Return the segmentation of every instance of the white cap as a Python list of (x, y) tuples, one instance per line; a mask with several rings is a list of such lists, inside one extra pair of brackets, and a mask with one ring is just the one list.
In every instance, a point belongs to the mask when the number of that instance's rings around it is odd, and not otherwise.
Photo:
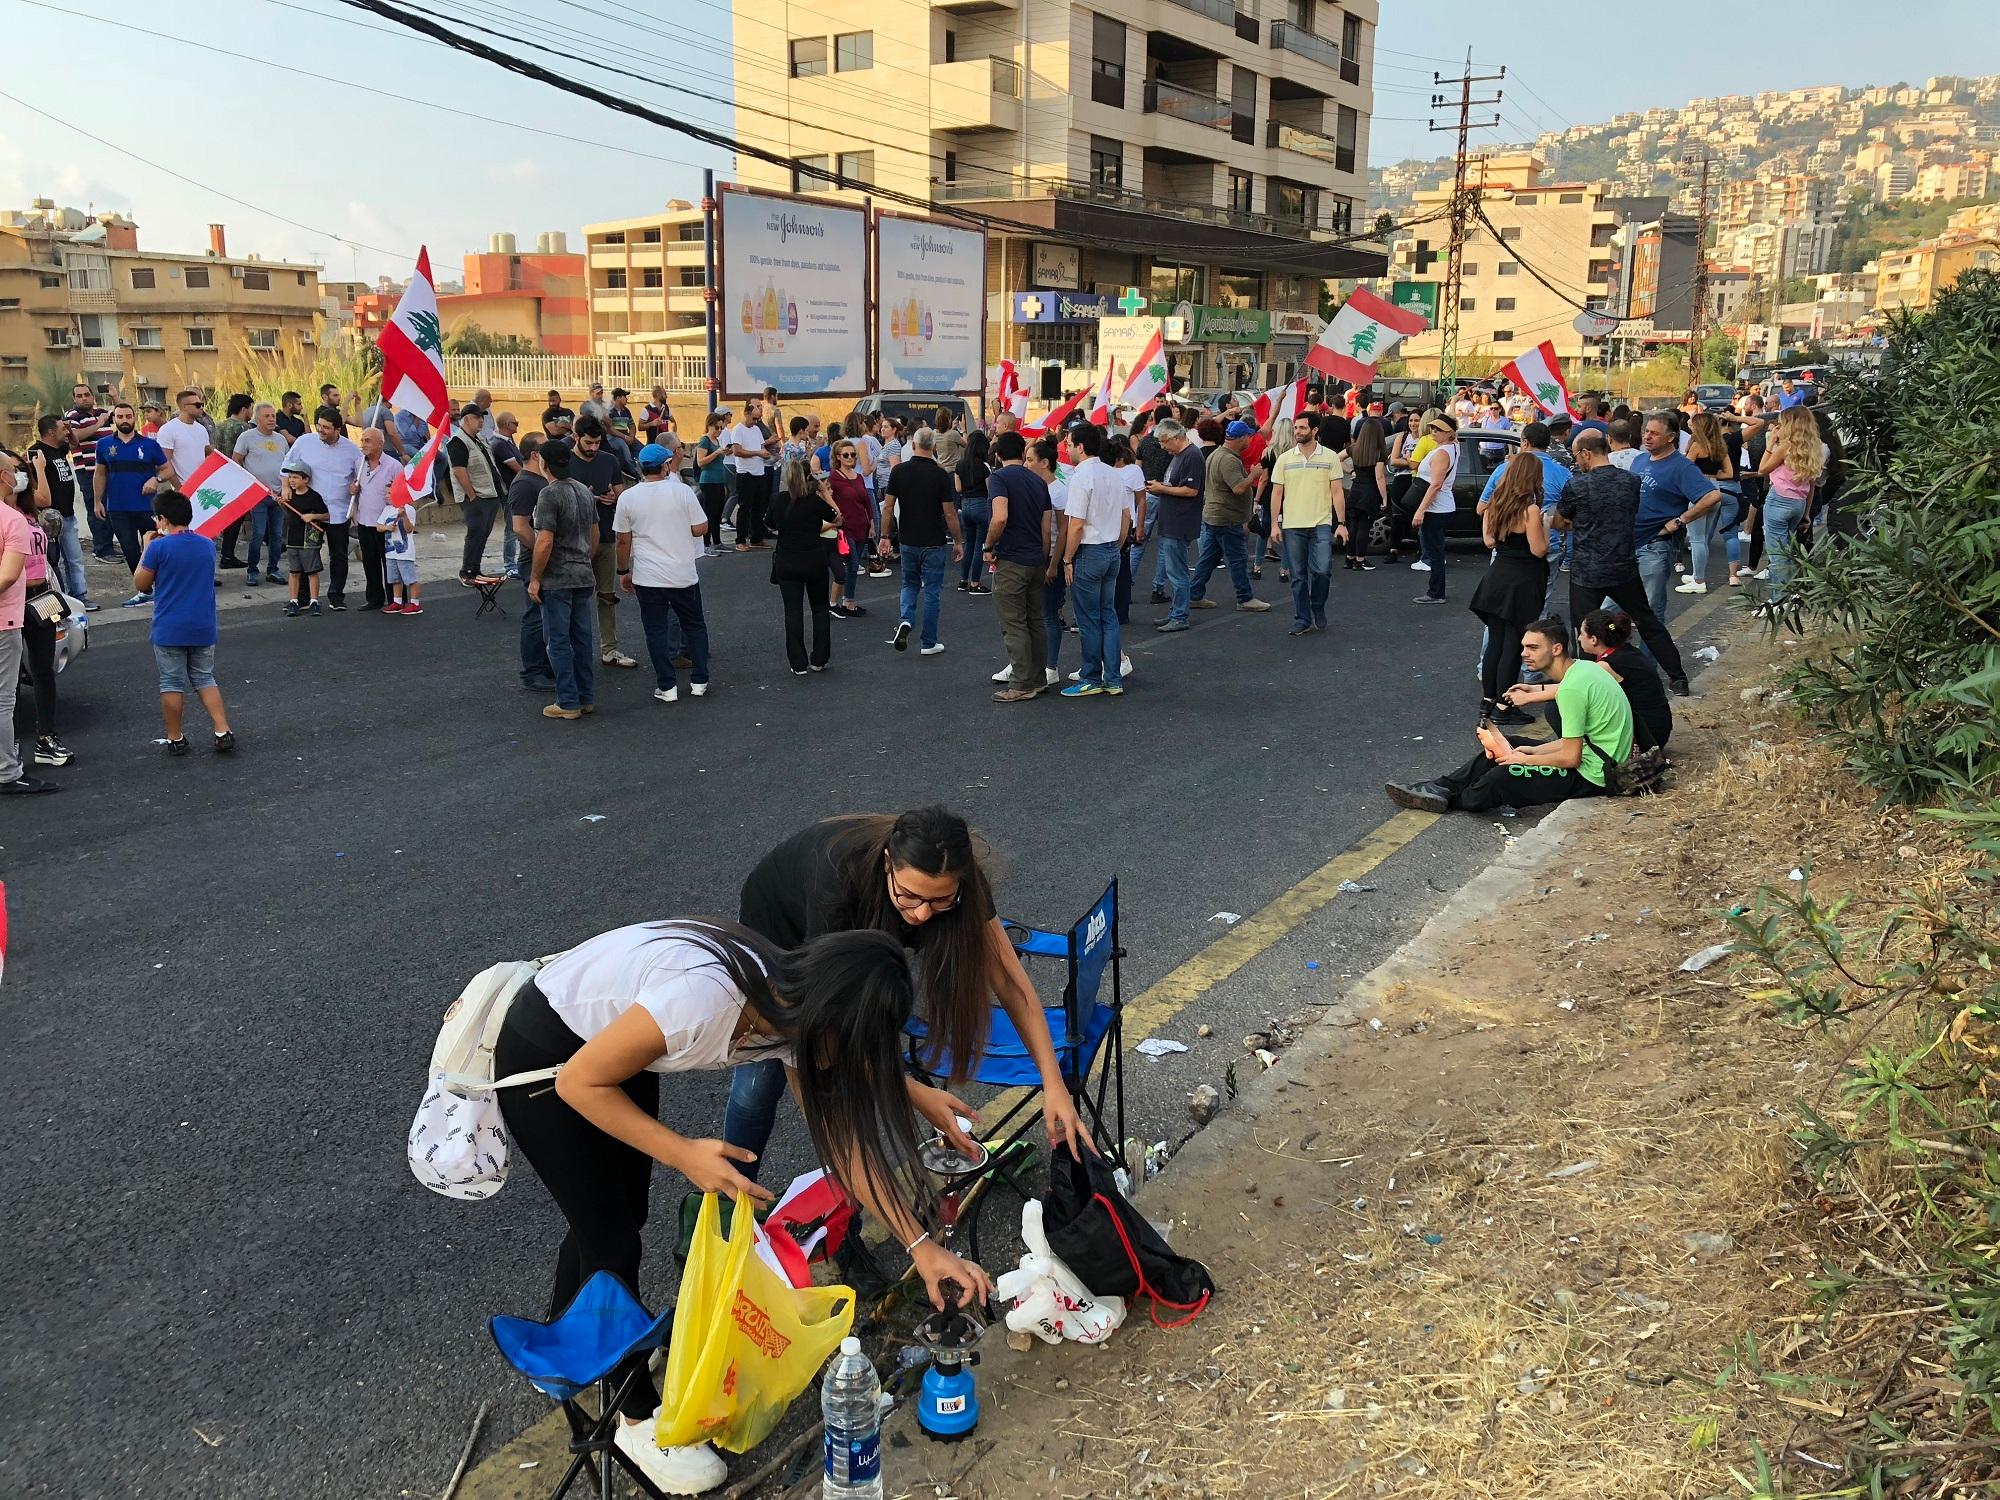
[(840, 1352), (844, 1355), (860, 1354), (861, 1350), (860, 1340), (854, 1336), (843, 1337), (840, 1347)]

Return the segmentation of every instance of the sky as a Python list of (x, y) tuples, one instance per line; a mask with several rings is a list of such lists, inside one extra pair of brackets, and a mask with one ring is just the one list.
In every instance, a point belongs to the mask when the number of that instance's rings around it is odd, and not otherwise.
[[(143, 248), (200, 251), (212, 221), (227, 224), (231, 253), (319, 262), (330, 280), (406, 274), (417, 244), (427, 243), (441, 280), (496, 230), (513, 231), (526, 249), (543, 230), (565, 229), (578, 249), (582, 223), (643, 213), (672, 197), (698, 198), (704, 166), (728, 176), (728, 153), (536, 84), (331, 0), (60, 0), (0, 0), (10, 55), (53, 64), (11, 68), (0, 81), (0, 207), (24, 206), (36, 196), (135, 218)], [(1514, 23), (1496, 30), (1491, 4), (1382, 0), (1370, 157), (1378, 164), (1437, 152), (1447, 139), (1426, 130), (1432, 70), (1454, 71), (1469, 44), (1481, 73), (1506, 63), (1501, 128), (1474, 139), (1496, 142), (1698, 96), (1836, 82), (1851, 85), (1916, 81), (1937, 72), (2000, 73), (1997, 0), (1926, 0), (1922, 26), (1882, 25), (1879, 0), (1815, 0), (1809, 26), (1742, 26), (1738, 6), (1683, 4), (1671, 24), (1630, 25), (1616, 51), (1585, 26)], [(677, 118), (729, 129), (729, 0), (457, 0), (438, 13), (613, 63), (661, 83), (610, 79), (555, 61)]]

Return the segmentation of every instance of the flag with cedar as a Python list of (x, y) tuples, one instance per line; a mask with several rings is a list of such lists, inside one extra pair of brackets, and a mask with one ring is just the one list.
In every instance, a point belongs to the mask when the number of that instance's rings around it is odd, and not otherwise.
[(1307, 380), (1302, 376), (1294, 382), (1268, 390), (1258, 397), (1253, 404), (1254, 423), (1261, 428), (1275, 419), (1281, 424), (1289, 422), (1306, 410)]
[(440, 423), (422, 450), (391, 480), (390, 505), (397, 508), (418, 504), (432, 493), (439, 450), (449, 431), (448, 425)]
[(1543, 413), (1573, 415), (1570, 394), (1561, 372), (1559, 360), (1552, 341), (1544, 341), (1535, 348), (1518, 356), (1499, 372), (1514, 386), (1528, 394)]
[(193, 513), (191, 529), (213, 540), (218, 539), (225, 528), (244, 516), (261, 501), (270, 497), (270, 493), (249, 471), (218, 452), (211, 452), (181, 486), (182, 493), (189, 499)]
[(1169, 377), (1161, 332), (1155, 331), (1133, 366), (1121, 396), (1121, 404), (1132, 407), (1135, 411), (1142, 410), (1159, 398), (1167, 389)]
[(398, 409), (409, 411), (433, 426), (445, 423), (449, 402), (443, 366), (442, 332), (427, 248), (420, 247), (416, 269), (377, 341), (383, 360), (381, 388), (385, 400)]
[(1393, 304), (1358, 286), (1323, 332), (1314, 348), (1307, 355), (1306, 364), (1311, 368), (1359, 387), (1373, 380), (1377, 367), (1404, 338), (1423, 331), (1431, 325), (1420, 313)]

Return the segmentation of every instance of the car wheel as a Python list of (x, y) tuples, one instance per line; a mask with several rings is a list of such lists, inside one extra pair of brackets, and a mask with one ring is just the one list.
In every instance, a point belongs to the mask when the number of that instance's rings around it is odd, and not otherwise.
[(1378, 515), (1373, 520), (1370, 527), (1368, 541), (1371, 552), (1387, 552), (1390, 548), (1392, 536), (1392, 524), (1388, 515)]

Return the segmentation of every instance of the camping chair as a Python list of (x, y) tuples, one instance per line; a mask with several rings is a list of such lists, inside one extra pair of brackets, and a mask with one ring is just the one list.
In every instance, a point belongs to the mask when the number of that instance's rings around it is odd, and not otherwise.
[(475, 620), (491, 610), (505, 618), (507, 613), (499, 601), (500, 591), (510, 580), (503, 575), (479, 575), (466, 580), (478, 591), (481, 602), (475, 614)]
[[(560, 1500), (579, 1476), (588, 1471), (601, 1500), (612, 1500), (614, 1472), (621, 1466), (646, 1494), (660, 1500), (661, 1493), (614, 1443), (620, 1403), (633, 1382), (651, 1378), (645, 1361), (638, 1362), (614, 1390), (611, 1375), (628, 1356), (662, 1346), (672, 1327), (673, 1309), (653, 1318), (621, 1278), (602, 1269), (589, 1278), (559, 1315), (544, 1322), (499, 1314), (490, 1320), (491, 1333), (503, 1357), (542, 1393), (559, 1401), (572, 1433), (569, 1448), (574, 1456), (549, 1498)], [(578, 1399), (593, 1383), (599, 1387), (597, 1413), (593, 1416)]]
[[(1066, 931), (1036, 929), (1002, 918), (1002, 926), (1022, 959), (1058, 959), (1065, 964), (1066, 978), (1060, 1004), (1043, 1007), (1059, 1065), (1072, 1097), (1098, 1145), (1115, 1160), (1125, 1133), (1120, 960), (1126, 955), (1118, 938), (1117, 882), (1114, 877), (1094, 904)], [(990, 1147), (988, 1178), (1001, 1177), (1024, 1199), (1035, 1196), (1015, 1172), (1023, 1142), (1036, 1120), (1042, 1081), (1033, 1058), (1005, 1010), (993, 1008), (985, 1051), (966, 1073), (968, 1081), (1022, 1092), (998, 1120), (982, 1122), (981, 1130)], [(935, 1075), (922, 1062), (923, 1023), (913, 1020), (907, 1030), (907, 1058), (912, 1071), (929, 1083), (956, 1074), (949, 1058), (938, 1059)], [(977, 1258), (979, 1210), (986, 1196), (982, 1190), (970, 1213), (967, 1227), (969, 1252)], [(1107, 1093), (1114, 1113), (1106, 1117)]]

